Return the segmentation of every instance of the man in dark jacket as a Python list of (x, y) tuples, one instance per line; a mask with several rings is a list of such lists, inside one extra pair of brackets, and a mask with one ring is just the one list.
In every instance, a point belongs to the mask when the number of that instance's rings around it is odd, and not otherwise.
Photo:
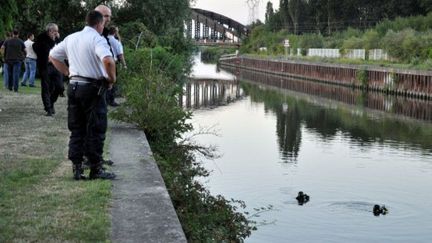
[(54, 105), (59, 95), (63, 94), (64, 91), (63, 78), (62, 74), (56, 70), (54, 66), (48, 61), (49, 52), (55, 45), (59, 35), (58, 29), (57, 25), (53, 23), (49, 23), (46, 27), (44, 32), (39, 35), (33, 45), (33, 49), (37, 55), (37, 66), (39, 73), (41, 77), (41, 94), (44, 107), (47, 116), (52, 116), (55, 112)]
[(13, 89), (16, 92), (18, 92), (18, 86), (22, 63), (25, 57), (25, 46), (22, 40), (18, 38), (19, 34), (18, 30), (14, 30), (12, 38), (5, 41), (1, 47), (2, 50), (4, 50), (4, 58), (7, 65), (8, 71), (7, 69), (8, 77), (7, 83), (8, 85), (8, 89), (11, 90)]

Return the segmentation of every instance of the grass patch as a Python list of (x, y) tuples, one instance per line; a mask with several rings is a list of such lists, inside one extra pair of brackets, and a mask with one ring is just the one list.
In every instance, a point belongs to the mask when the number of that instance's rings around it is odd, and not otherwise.
[(110, 241), (110, 216), (111, 182), (99, 180), (93, 181), (73, 181), (72, 176), (71, 163), (67, 159), (67, 147), (69, 136), (66, 119), (66, 98), (59, 98), (56, 104), (56, 116), (45, 118), (39, 88), (20, 87), (18, 93), (11, 92), (2, 88), (0, 90), (0, 238), (0, 242), (20, 241), (27, 242), (97, 242)]
[[(40, 79), (36, 79), (35, 82), (35, 86), (37, 87), (22, 86), (20, 85), (18, 89), (18, 92), (24, 94), (40, 94), (41, 92), (41, 88), (40, 81), (41, 83)], [(0, 90), (5, 91), (10, 91), (6, 89), (5, 88), (3, 82), (3, 73), (0, 78), (0, 81), (1, 85)], [(21, 78), (20, 81), (21, 83)]]

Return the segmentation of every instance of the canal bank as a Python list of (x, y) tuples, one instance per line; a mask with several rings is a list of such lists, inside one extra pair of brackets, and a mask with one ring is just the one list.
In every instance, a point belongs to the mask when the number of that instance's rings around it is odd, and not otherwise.
[(392, 94), (409, 97), (424, 99), (432, 99), (432, 72), (428, 71), (408, 70), (362, 65), (330, 64), (326, 63), (318, 63), (302, 61), (251, 57), (246, 55), (230, 57), (220, 59), (221, 67), (227, 67), (236, 68), (287, 77), (291, 77), (301, 79), (333, 84), (361, 89), (371, 91), (381, 92), (387, 94)]
[(111, 123), (111, 130), (110, 155), (115, 164), (113, 170), (117, 175), (117, 179), (113, 181), (113, 192), (111, 213), (112, 217), (112, 225), (111, 240), (114, 242), (187, 242), (179, 220), (156, 162), (153, 157), (151, 149), (144, 133), (135, 127), (129, 124), (119, 123)]

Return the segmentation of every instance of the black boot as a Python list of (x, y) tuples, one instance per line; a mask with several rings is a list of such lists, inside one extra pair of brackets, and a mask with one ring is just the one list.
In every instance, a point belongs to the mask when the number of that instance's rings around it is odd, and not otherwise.
[(114, 173), (110, 172), (106, 172), (102, 166), (98, 166), (98, 167), (91, 168), (89, 176), (90, 179), (107, 179), (111, 180), (115, 179), (116, 175)]
[(74, 164), (73, 167), (73, 178), (76, 180), (82, 180), (86, 179), (86, 178), (83, 173), (84, 173), (84, 169), (83, 169), (81, 164)]

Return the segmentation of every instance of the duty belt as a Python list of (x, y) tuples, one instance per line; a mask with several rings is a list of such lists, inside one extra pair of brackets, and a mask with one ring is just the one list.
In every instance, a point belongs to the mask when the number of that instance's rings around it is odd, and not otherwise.
[(105, 79), (97, 79), (85, 77), (79, 76), (71, 76), (70, 79), (70, 83), (72, 84), (85, 85), (89, 84), (102, 85), (104, 80)]

